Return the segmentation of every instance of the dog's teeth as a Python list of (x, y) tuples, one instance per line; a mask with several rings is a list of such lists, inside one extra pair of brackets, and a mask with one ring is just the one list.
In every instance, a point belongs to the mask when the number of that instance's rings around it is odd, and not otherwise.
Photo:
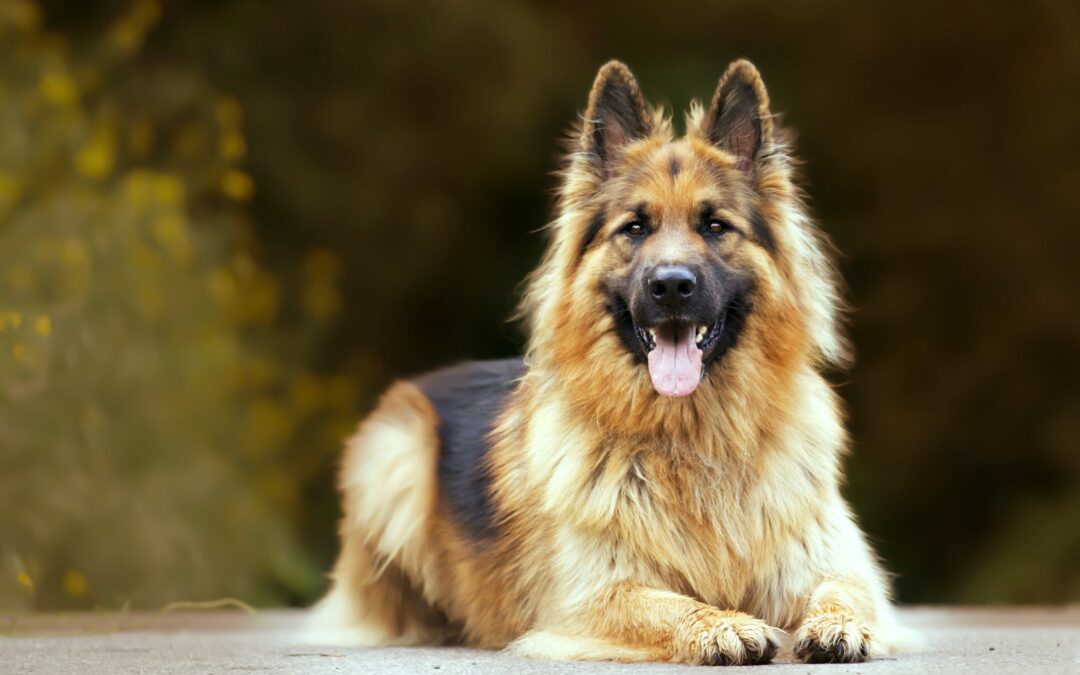
[(651, 339), (654, 341), (656, 340), (656, 331), (653, 329), (648, 329), (648, 333)]
[(699, 344), (704, 340), (707, 333), (707, 326), (703, 325), (699, 325), (697, 329), (696, 336), (696, 343)]

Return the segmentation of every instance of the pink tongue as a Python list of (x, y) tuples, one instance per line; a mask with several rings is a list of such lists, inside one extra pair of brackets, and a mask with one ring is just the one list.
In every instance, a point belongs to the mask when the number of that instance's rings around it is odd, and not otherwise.
[(660, 395), (676, 397), (689, 395), (696, 389), (700, 381), (702, 368), (702, 351), (697, 347), (693, 338), (693, 324), (680, 325), (678, 335), (670, 328), (656, 331), (656, 346), (648, 353), (648, 363), (651, 379), (655, 389)]

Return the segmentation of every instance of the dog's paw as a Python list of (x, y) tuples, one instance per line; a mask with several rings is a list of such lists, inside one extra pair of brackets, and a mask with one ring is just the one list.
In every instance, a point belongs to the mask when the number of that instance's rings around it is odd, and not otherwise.
[(778, 645), (772, 634), (775, 629), (759, 619), (740, 612), (716, 611), (697, 618), (691, 623), (686, 639), (685, 660), (695, 664), (712, 665), (743, 665), (769, 663), (777, 653)]
[(835, 609), (818, 613), (808, 616), (797, 632), (795, 638), (794, 651), (796, 658), (808, 663), (851, 663), (868, 661), (870, 657), (870, 648), (871, 634), (867, 626), (858, 620), (853, 612), (841, 609)]

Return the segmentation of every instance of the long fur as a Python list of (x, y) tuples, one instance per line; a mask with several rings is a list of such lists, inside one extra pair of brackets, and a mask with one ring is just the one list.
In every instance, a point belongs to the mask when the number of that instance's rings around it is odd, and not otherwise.
[[(602, 116), (605, 92), (620, 92), (619, 104), (634, 111), (644, 102), (628, 69), (614, 62), (600, 71), (581, 130), (567, 161), (548, 251), (529, 281), (521, 309), (530, 332), (524, 371), (493, 418), (484, 462), (496, 534), (479, 538), (447, 505), (438, 477), (440, 419), (429, 397), (415, 383), (398, 382), (347, 445), (340, 486), (343, 495), (342, 552), (332, 576), (334, 586), (313, 614), (313, 640), (369, 645), (434, 643), (449, 640), (550, 658), (677, 661), (691, 663), (760, 663), (775, 655), (779, 628), (792, 633), (795, 655), (807, 661), (856, 661), (894, 651), (901, 641), (888, 598), (888, 581), (840, 494), (841, 462), (847, 446), (840, 402), (820, 371), (847, 362), (849, 352), (839, 326), (843, 310), (828, 242), (805, 212), (785, 137), (774, 125), (764, 87), (752, 65), (737, 61), (724, 77), (710, 106), (692, 106), (685, 138), (675, 139), (669, 118), (648, 107), (623, 130)], [(604, 234), (584, 253), (599, 203), (630, 187), (609, 176), (637, 175), (632, 190), (674, 204), (718, 171), (734, 172), (740, 161), (713, 140), (710, 116), (724, 104), (725, 82), (745, 82), (759, 106), (754, 126), (764, 140), (743, 194), (759, 211), (770, 234), (772, 251), (743, 242), (730, 254), (755, 277), (754, 302), (736, 346), (712, 367), (694, 395), (676, 399), (657, 396), (646, 371), (619, 342), (611, 316), (603, 312), (602, 281), (623, 269)], [(591, 146), (591, 139), (620, 143), (617, 155), (603, 156)], [(675, 178), (664, 171), (679, 164), (688, 167)], [(645, 134), (625, 139), (637, 124)]]

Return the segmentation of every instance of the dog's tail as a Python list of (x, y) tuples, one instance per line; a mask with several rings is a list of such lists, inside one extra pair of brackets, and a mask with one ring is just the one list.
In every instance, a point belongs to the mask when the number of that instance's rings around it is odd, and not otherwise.
[(602, 661), (639, 662), (665, 660), (651, 650), (627, 646), (596, 638), (572, 636), (546, 631), (530, 631), (507, 646), (507, 651), (514, 654), (531, 658), (562, 661)]
[(883, 655), (892, 655), (925, 651), (929, 647), (925, 635), (901, 620), (891, 606), (886, 612), (881, 613), (876, 637), (877, 647), (874, 651)]

